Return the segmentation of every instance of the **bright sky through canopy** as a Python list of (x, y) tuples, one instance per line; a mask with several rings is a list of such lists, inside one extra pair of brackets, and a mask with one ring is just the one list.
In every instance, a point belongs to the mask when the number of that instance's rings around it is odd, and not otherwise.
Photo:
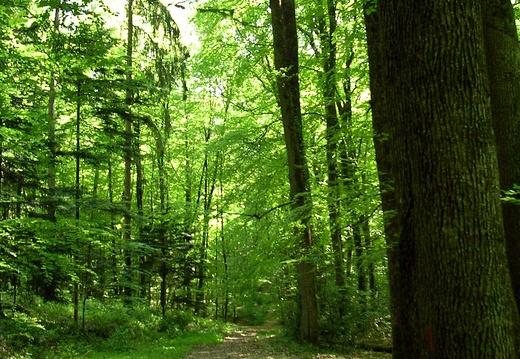
[[(194, 14), (196, 10), (192, 3), (187, 1), (182, 1), (174, 2), (170, 1), (168, 4), (168, 8), (173, 18), (179, 27), (181, 35), (181, 42), (191, 50), (195, 50), (197, 47), (198, 40), (196, 35), (194, 26), (190, 23), (190, 19)], [(128, 0), (104, 0), (104, 2), (118, 17), (108, 22), (109, 26), (116, 28), (121, 28), (121, 23), (125, 22), (126, 13), (125, 8)], [(181, 5), (182, 7), (174, 6), (177, 4)], [(160, 1), (165, 5), (166, 1)]]

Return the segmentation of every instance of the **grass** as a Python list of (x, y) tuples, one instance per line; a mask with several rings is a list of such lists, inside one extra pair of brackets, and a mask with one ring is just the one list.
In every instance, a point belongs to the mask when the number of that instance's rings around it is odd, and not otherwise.
[[(195, 346), (202, 344), (214, 344), (221, 341), (221, 336), (216, 333), (190, 333), (178, 338), (172, 339), (163, 338), (157, 342), (148, 343), (141, 341), (132, 344), (132, 346), (125, 351), (111, 350), (108, 348), (93, 348), (85, 353), (74, 353), (70, 358), (78, 358), (76, 357), (95, 359), (135, 359), (139, 358), (156, 359), (165, 359), (163, 358), (179, 359), (184, 357), (191, 352)], [(67, 356), (58, 356), (54, 358), (68, 358)]]
[(126, 307), (121, 303), (104, 303), (92, 301), (87, 309), (85, 319), (85, 328), (73, 322), (71, 308), (63, 304), (40, 303), (29, 310), (9, 312), (8, 318), (0, 318), (0, 358), (25, 359), (39, 358), (44, 359), (87, 358), (99, 359), (104, 358), (167, 358), (172, 359), (181, 358), (193, 350), (197, 345), (218, 343), (232, 329), (232, 325), (198, 317), (184, 311), (169, 312), (165, 318), (158, 312), (143, 306)]
[[(198, 346), (219, 343), (223, 337), (229, 335), (236, 327), (232, 325), (195, 316), (190, 312), (177, 310), (169, 312), (164, 318), (159, 311), (137, 304), (130, 308), (119, 302), (105, 302), (89, 301), (85, 316), (85, 327), (72, 321), (72, 310), (70, 305), (46, 303), (37, 303), (28, 308), (18, 308), (14, 311), (5, 311), (7, 318), (0, 317), (0, 358), (21, 359), (67, 359), (77, 358), (106, 359), (159, 358), (178, 359), (183, 358)], [(264, 343), (273, 349), (282, 357), (302, 359), (319, 357), (323, 352), (334, 355), (340, 352), (354, 354), (351, 348), (341, 347), (330, 348), (299, 344), (281, 328), (268, 325), (259, 330), (256, 339), (257, 343)], [(358, 356), (364, 358), (388, 358), (389, 356), (378, 356), (373, 352), (368, 356), (364, 355)], [(353, 356), (338, 356), (338, 358), (358, 358), (357, 354)]]

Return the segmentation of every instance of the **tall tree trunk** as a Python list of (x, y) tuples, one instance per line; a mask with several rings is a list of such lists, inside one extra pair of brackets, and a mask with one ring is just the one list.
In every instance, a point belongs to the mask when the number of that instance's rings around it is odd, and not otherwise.
[[(361, 224), (363, 233), (365, 249), (370, 255), (373, 250), (373, 244), (370, 227), (370, 223), (369, 218), (362, 217), (363, 219)], [(366, 270), (368, 273), (368, 282), (370, 291), (375, 295), (376, 286), (375, 269), (375, 265), (374, 260), (370, 260), (366, 265)]]
[[(56, 88), (58, 75), (56, 69), (58, 62), (52, 63), (52, 70), (50, 75), (49, 84), (48, 115), (48, 143), (50, 155), (49, 166), (47, 174), (48, 175), (47, 214), (48, 219), (52, 222), (56, 222), (57, 199), (56, 192), (56, 163), (57, 159), (56, 128), (56, 101), (57, 93)], [(52, 273), (49, 278), (42, 283), (44, 301), (53, 301), (57, 300), (57, 281)], [(60, 7), (61, 1), (58, 1), (57, 7), (54, 10), (54, 18), (52, 30), (55, 42), (50, 52), (57, 52), (57, 44), (60, 28)]]
[[(222, 305), (222, 313), (221, 317), (226, 321), (228, 320), (229, 292), (229, 270), (227, 256), (227, 246), (225, 238), (225, 224), (223, 202), (223, 196), (224, 188), (222, 179), (222, 175), (224, 162), (220, 153), (216, 164), (218, 173), (218, 177), (219, 197), (220, 201), (216, 203), (216, 214), (219, 227), (219, 233), (216, 234), (215, 239), (215, 279), (216, 285), (219, 289), (216, 296), (216, 303), (218, 303), (223, 287), (224, 298), (224, 302)], [(219, 248), (222, 255), (222, 263), (219, 263)], [(216, 318), (218, 318), (218, 305), (216, 305)], [(221, 276), (220, 272), (221, 264), (223, 267), (223, 272)]]
[(363, 291), (367, 291), (366, 270), (364, 263), (364, 247), (362, 233), (362, 226), (359, 222), (353, 226), (353, 235), (355, 250), (356, 259), (355, 260), (356, 269), (358, 280), (358, 290)]
[[(48, 212), (49, 219), (54, 222), (56, 221), (56, 141), (56, 80), (57, 74), (54, 69), (50, 75), (48, 109), (48, 138), (50, 150), (50, 159), (48, 171), (48, 187), (49, 191)], [(53, 30), (57, 37), (60, 29), (60, 8), (58, 5), (54, 11)], [(61, 0), (58, 3), (59, 6), (61, 4)]]
[[(229, 298), (229, 269), (227, 257), (227, 250), (226, 246), (224, 228), (225, 228), (224, 223), (224, 218), (222, 209), (219, 214), (220, 226), (221, 224), (220, 232), (220, 236), (224, 269), (223, 281), (225, 289), (224, 296), (225, 296), (224, 300), (223, 317), (224, 321), (228, 322)], [(221, 196), (222, 199), (222, 182), (220, 182)]]
[[(75, 175), (75, 221), (78, 234), (79, 233), (80, 219), (80, 186), (81, 164), (80, 159), (81, 141), (80, 137), (81, 123), (81, 84), (79, 79), (77, 84), (76, 123), (76, 149), (75, 158), (76, 162)], [(77, 279), (74, 283), (73, 298), (73, 312), (74, 322), (78, 324), (79, 314), (79, 282)], [(79, 245), (79, 236), (76, 239), (76, 256), (73, 256), (73, 261), (78, 262), (79, 252), (80, 254)]]
[[(166, 214), (165, 211), (165, 198), (166, 194), (165, 177), (164, 164), (165, 148), (163, 137), (159, 132), (157, 135), (157, 158), (159, 177), (159, 184), (160, 210), (161, 216)], [(161, 237), (160, 239), (161, 243), (162, 258), (160, 272), (161, 278), (160, 297), (160, 301), (163, 317), (166, 313), (167, 297), (167, 272), (168, 270), (166, 261), (167, 249), (167, 239), (165, 231), (160, 231)]]
[[(209, 232), (210, 228), (209, 224), (211, 217), (212, 200), (217, 178), (218, 162), (218, 156), (212, 173), (210, 171), (209, 154), (206, 153), (203, 167), (204, 187), (203, 217), (202, 242), (199, 251), (199, 263), (197, 271), (198, 282), (197, 286), (196, 303), (196, 310), (197, 314), (203, 314), (205, 311), (205, 287), (206, 273), (207, 251), (209, 243)], [(211, 137), (211, 129), (206, 129), (205, 139), (207, 145)]]
[[(133, 140), (133, 156), (135, 161), (136, 181), (135, 187), (136, 193), (136, 199), (137, 213), (139, 217), (137, 221), (135, 221), (137, 225), (137, 241), (140, 241), (142, 237), (142, 222), (144, 215), (144, 181), (142, 160), (140, 151), (141, 135), (141, 123), (140, 119), (136, 119), (134, 125)], [(140, 296), (142, 300), (147, 297), (147, 275), (144, 267), (140, 272)], [(146, 256), (139, 256), (139, 262), (142, 266), (146, 261)]]
[[(159, 188), (160, 210), (161, 216), (166, 215), (166, 197), (167, 193), (166, 176), (165, 166), (164, 168), (166, 147), (170, 135), (171, 127), (171, 120), (168, 96), (166, 96), (162, 105), (163, 111), (163, 124), (162, 133), (158, 129), (156, 135), (157, 161), (159, 180)], [(166, 232), (161, 230), (161, 239), (160, 237), (163, 261), (162, 259), (160, 271), (161, 277), (160, 299), (163, 316), (166, 314), (167, 295), (167, 279), (168, 267), (166, 259), (167, 247), (168, 246)], [(161, 88), (166, 88), (167, 86), (165, 77), (166, 73), (161, 76), (159, 75)], [(158, 70), (162, 72), (162, 67)]]
[(416, 304), (411, 315), (413, 330), (420, 350), (412, 358), (515, 358), (513, 320), (516, 312), (507, 265), (499, 186), (497, 157), (492, 122), (480, 3), (472, 1), (430, 0), (421, 1), (406, 0), (398, 2), (381, 0), (379, 7), (382, 53), (385, 60), (383, 71), (388, 114), (393, 128), (391, 143), (399, 230), (406, 237), (413, 236), (415, 244), (411, 251), (413, 288), (411, 302)]
[[(98, 300), (104, 298), (108, 280), (106, 271), (109, 266), (107, 260), (107, 252), (105, 247), (100, 248), (98, 253), (99, 261), (97, 265), (97, 270), (99, 278), (99, 285), (96, 289), (95, 296)], [(94, 176), (92, 186), (92, 197), (96, 202), (99, 198), (99, 194), (100, 176), (101, 171), (100, 168), (100, 163), (96, 163), (94, 170)], [(97, 214), (98, 213), (96, 209), (92, 208), (89, 215), (89, 221), (94, 222)]]
[[(3, 161), (4, 153), (4, 147), (3, 138), (0, 138), (0, 198), (3, 202), (7, 199), (7, 195), (4, 196), (4, 172), (3, 170), (4, 166)], [(11, 204), (11, 200), (10, 199), (9, 203), (2, 203), (1, 208), (2, 216), (2, 220), (7, 220), (9, 217), (9, 212)], [(4, 123), (3, 119), (0, 119), (0, 128), (4, 128)]]
[[(123, 239), (125, 244), (129, 245), (131, 238), (131, 224), (132, 195), (131, 189), (132, 183), (131, 172), (132, 162), (132, 117), (130, 109), (133, 101), (133, 93), (131, 86), (133, 67), (133, 10), (134, 0), (128, 0), (127, 7), (127, 29), (126, 76), (127, 86), (125, 98), (125, 102), (128, 107), (128, 112), (125, 116), (124, 120), (125, 126), (125, 154), (124, 189), (123, 200), (125, 208)], [(127, 297), (127, 301), (130, 301), (132, 294), (132, 255), (130, 249), (125, 249), (125, 264), (126, 275), (124, 287), (124, 293)]]
[[(185, 144), (185, 181), (184, 188), (186, 213), (184, 219), (185, 244), (189, 248), (191, 248), (193, 244), (191, 242), (193, 238), (193, 223), (194, 217), (192, 214), (193, 210), (192, 195), (192, 174), (190, 156), (190, 142), (187, 134), (186, 133)], [(183, 286), (185, 290), (185, 304), (189, 307), (192, 303), (192, 295), (191, 284), (193, 273), (191, 259), (188, 255), (185, 259), (184, 265)]]
[[(118, 252), (116, 240), (116, 236), (113, 236), (112, 243), (111, 255), (113, 283), (113, 291), (116, 296), (120, 294), (119, 279), (118, 261), (117, 256)], [(113, 179), (112, 160), (113, 159), (109, 158), (108, 165), (108, 184), (109, 202), (112, 206), (114, 202), (114, 187), (113, 185), (114, 181)], [(114, 216), (111, 212), (110, 217), (110, 228), (115, 232), (115, 223)]]
[[(192, 213), (193, 209), (192, 198), (192, 174), (190, 153), (190, 142), (188, 132), (186, 132), (184, 141), (185, 149), (185, 174), (184, 172), (185, 180), (184, 188), (185, 202), (185, 213), (183, 226), (184, 228), (184, 232), (183, 236), (185, 240), (185, 244), (187, 249), (183, 267), (183, 282), (182, 284), (185, 290), (185, 303), (187, 307), (191, 306), (192, 300), (191, 282), (193, 276), (191, 258), (189, 251), (192, 247), (193, 231), (193, 218)], [(188, 109), (187, 105), (188, 91), (186, 76), (186, 68), (184, 62), (181, 67), (182, 94), (184, 117), (187, 122), (188, 118)]]
[[(513, 184), (520, 184), (520, 50), (513, 8), (510, 1), (492, 0), (484, 0), (483, 18), (487, 65), (490, 79), (492, 114), (497, 146), (500, 181), (500, 190), (505, 191), (513, 190)], [(517, 308), (520, 310), (520, 205), (509, 202), (502, 202), (502, 208), (506, 237), (508, 261)]]
[(318, 314), (316, 292), (315, 265), (309, 257), (313, 248), (312, 231), (310, 221), (312, 202), (310, 192), (309, 173), (305, 157), (300, 102), (300, 94), (298, 74), (298, 41), (296, 29), (295, 10), (294, 0), (270, 0), (272, 21), (275, 67), (281, 73), (277, 76), (278, 96), (284, 130), (284, 135), (289, 167), (290, 195), (293, 201), (294, 219), (299, 225), (295, 228), (299, 249), (298, 262), (296, 266), (298, 278), (298, 312), (299, 317), (298, 334), (301, 340), (316, 343), (318, 334)]
[[(326, 124), (326, 135), (327, 143), (326, 148), (328, 183), (328, 194), (327, 201), (329, 216), (329, 225), (331, 233), (331, 242), (333, 250), (334, 260), (335, 282), (340, 294), (338, 302), (338, 308), (340, 317), (344, 317), (344, 310), (346, 301), (345, 294), (346, 286), (344, 270), (344, 259), (340, 220), (341, 203), (340, 196), (341, 192), (338, 159), (338, 142), (341, 137), (340, 134), (341, 129), (339, 124), (336, 106), (336, 56), (337, 50), (334, 36), (337, 27), (336, 20), (336, 5), (335, 0), (327, 0), (326, 16), (327, 22), (324, 18), (320, 23), (320, 33), (323, 57), (323, 90)], [(328, 27), (325, 25), (328, 21)]]
[(411, 294), (414, 290), (415, 274), (413, 257), (414, 253), (415, 240), (412, 232), (406, 231), (400, 231), (397, 213), (397, 204), (392, 171), (393, 166), (391, 157), (392, 141), (394, 135), (386, 97), (383, 73), (383, 68), (385, 61), (381, 46), (382, 27), (379, 13), (376, 9), (377, 1), (369, 1), (365, 6), (365, 20), (369, 66), (372, 118), (374, 133), (374, 142), (382, 205), (388, 262), (388, 274), (390, 297), (390, 306), (392, 325), (392, 347), (393, 357), (397, 359), (406, 358), (418, 358), (420, 348), (416, 340), (417, 336), (412, 325), (412, 317), (417, 310)]
[(133, 146), (133, 156), (135, 161), (136, 175), (136, 200), (137, 212), (139, 216), (144, 216), (144, 199), (143, 201), (144, 193), (144, 181), (142, 160), (140, 151), (141, 141), (141, 125), (140, 120), (137, 119), (135, 122), (133, 136), (134, 141)]

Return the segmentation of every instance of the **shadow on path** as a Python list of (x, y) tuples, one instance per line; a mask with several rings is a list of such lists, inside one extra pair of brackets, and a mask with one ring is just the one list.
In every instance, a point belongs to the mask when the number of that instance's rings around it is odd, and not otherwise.
[(350, 359), (388, 359), (392, 357), (388, 354), (369, 352), (366, 351), (353, 353), (348, 355), (342, 355), (326, 353), (325, 349), (322, 353), (314, 351), (309, 352), (301, 351), (303, 348), (295, 353), (292, 351), (287, 351), (276, 337), (279, 332), (278, 328), (271, 323), (257, 327), (247, 326), (241, 326), (231, 335), (224, 338), (223, 342), (215, 345), (207, 345), (201, 346), (194, 352), (188, 355), (185, 359), (221, 359), (225, 358), (229, 359), (233, 358), (246, 359)]

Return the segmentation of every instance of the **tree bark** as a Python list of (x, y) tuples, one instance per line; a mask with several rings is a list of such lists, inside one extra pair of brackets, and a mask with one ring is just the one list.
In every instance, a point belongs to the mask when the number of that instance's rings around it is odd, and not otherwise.
[[(190, 159), (189, 140), (186, 133), (185, 144), (185, 182), (184, 186), (185, 198), (185, 204), (186, 212), (184, 220), (184, 237), (186, 246), (190, 249), (193, 245), (192, 243), (193, 235), (193, 221), (192, 186), (191, 163)], [(191, 283), (193, 275), (192, 265), (190, 255), (186, 256), (184, 265), (183, 286), (185, 290), (185, 303), (188, 307), (192, 305), (192, 298)]]
[(415, 305), (412, 294), (414, 290), (415, 274), (415, 267), (413, 259), (415, 240), (412, 232), (404, 231), (400, 232), (397, 214), (397, 204), (392, 171), (392, 164), (391, 153), (394, 134), (386, 98), (383, 70), (385, 60), (381, 46), (381, 27), (379, 14), (376, 10), (377, 1), (369, 1), (365, 6), (365, 22), (369, 63), (372, 119), (374, 134), (374, 142), (384, 222), (388, 262), (388, 274), (390, 297), (390, 309), (392, 321), (392, 350), (394, 358), (417, 358), (419, 350), (416, 340), (417, 336), (412, 325), (412, 317), (416, 311)]
[(356, 272), (358, 279), (358, 290), (363, 292), (367, 290), (367, 285), (364, 262), (364, 246), (362, 240), (362, 229), (361, 224), (355, 224), (353, 228), (353, 235), (356, 260), (355, 258)]
[[(76, 132), (75, 175), (75, 219), (76, 227), (80, 228), (80, 196), (81, 162), (80, 160), (81, 140), (80, 136), (81, 132), (81, 83), (78, 79), (77, 88), (76, 111)], [(74, 322), (78, 324), (79, 314), (79, 282), (74, 280), (73, 301), (73, 314)], [(79, 243), (79, 235), (76, 239), (76, 250), (78, 254), (75, 257), (73, 254), (73, 261), (77, 261), (78, 267), (80, 267), (78, 257), (80, 252)]]
[[(165, 149), (165, 141), (168, 137), (167, 131), (164, 131), (164, 139), (162, 133), (157, 133), (157, 139), (156, 143), (157, 151), (157, 161), (159, 176), (160, 206), (160, 210), (161, 216), (166, 214), (166, 204), (165, 200), (166, 196), (165, 171), (164, 167)], [(160, 235), (162, 258), (160, 272), (161, 279), (160, 294), (160, 301), (163, 317), (166, 313), (167, 297), (167, 276), (168, 268), (166, 260), (167, 252), (167, 245), (168, 247), (166, 232), (161, 230)], [(169, 116), (167, 108), (165, 106), (165, 117)]]
[(341, 129), (339, 124), (336, 106), (336, 62), (337, 50), (334, 36), (337, 27), (336, 20), (336, 4), (334, 0), (327, 0), (327, 6), (319, 27), (322, 47), (323, 67), (323, 95), (326, 123), (326, 155), (327, 159), (328, 187), (327, 201), (329, 217), (329, 223), (334, 259), (335, 283), (340, 294), (338, 302), (338, 307), (340, 318), (344, 316), (345, 300), (345, 289), (344, 259), (340, 220), (341, 211), (339, 166), (338, 161), (338, 142), (341, 137), (340, 134)]
[[(57, 73), (53, 70), (50, 76), (49, 89), (48, 112), (48, 137), (50, 153), (50, 157), (48, 172), (48, 189), (49, 187), (48, 214), (49, 218), (52, 222), (56, 221), (56, 162), (56, 84)], [(54, 9), (53, 31), (57, 37), (60, 30), (60, 8), (59, 6)], [(61, 1), (57, 3), (60, 5)]]
[[(124, 243), (128, 244), (131, 240), (131, 225), (132, 193), (131, 191), (132, 181), (131, 177), (132, 173), (131, 169), (132, 165), (132, 120), (130, 110), (124, 119), (125, 127), (125, 154), (124, 189), (123, 200), (125, 208), (124, 221), (124, 232), (123, 237)], [(133, 0), (128, 0), (127, 7), (127, 51), (126, 55), (127, 87), (125, 97), (125, 102), (129, 109), (133, 101), (133, 92), (131, 88), (133, 60)], [(125, 280), (124, 291), (128, 301), (132, 295), (132, 288), (131, 284), (132, 278), (132, 257), (129, 249), (125, 249), (125, 256), (126, 276)]]
[(316, 343), (318, 334), (318, 315), (316, 293), (315, 267), (309, 256), (313, 246), (310, 218), (312, 203), (310, 193), (309, 174), (304, 151), (298, 70), (298, 42), (296, 28), (294, 0), (270, 0), (270, 4), (272, 20), (275, 68), (280, 73), (277, 77), (278, 97), (281, 111), (288, 162), (290, 189), (290, 195), (293, 202), (293, 209), (295, 216), (295, 222), (300, 224), (295, 228), (299, 249), (298, 262), (296, 266), (298, 278), (298, 313), (299, 317), (298, 334), (301, 340)]
[[(483, 12), (484, 35), (486, 50), (486, 57), (490, 80), (492, 113), (497, 147), (500, 182), (500, 190), (505, 191), (512, 190), (514, 184), (520, 184), (520, 50), (513, 8), (510, 1), (494, 0), (485, 0)], [(517, 308), (520, 310), (520, 205), (509, 202), (502, 202), (502, 208), (506, 237), (508, 261)]]
[[(370, 219), (363, 216), (364, 220), (362, 222), (362, 227), (365, 247), (368, 252), (373, 252), (373, 242), (370, 227)], [(375, 264), (374, 260), (370, 260), (367, 264), (366, 268), (368, 280), (368, 287), (371, 292), (371, 294), (376, 295), (376, 289)]]
[[(48, 143), (50, 155), (49, 166), (47, 174), (48, 187), (47, 202), (47, 218), (52, 222), (56, 222), (57, 203), (56, 182), (57, 145), (56, 142), (56, 113), (57, 81), (58, 73), (54, 66), (58, 66), (56, 58), (52, 58), (54, 62), (49, 81), (48, 118)], [(57, 280), (52, 274), (49, 280), (42, 283), (44, 301), (57, 301)], [(57, 52), (58, 47), (57, 43), (60, 30), (60, 7), (61, 1), (59, 1), (54, 11), (54, 16), (52, 30), (53, 37), (56, 37), (53, 46), (52, 52)]]
[[(209, 240), (210, 228), (209, 223), (211, 219), (211, 212), (213, 196), (217, 180), (218, 162), (218, 153), (213, 170), (211, 173), (209, 153), (206, 151), (203, 167), (203, 171), (202, 175), (204, 183), (204, 188), (203, 192), (204, 200), (203, 205), (202, 242), (199, 251), (199, 264), (197, 268), (197, 277), (198, 281), (196, 299), (196, 313), (201, 314), (205, 313), (206, 309), (205, 287), (204, 289), (207, 272), (207, 263)], [(208, 127), (205, 131), (205, 143), (208, 144), (211, 138), (211, 129)]]
[(497, 158), (492, 122), (480, 3), (471, 1), (427, 0), (423, 1), (405, 0), (400, 2), (381, 1), (379, 6), (382, 52), (385, 62), (383, 71), (387, 109), (393, 130), (391, 134), (393, 169), (397, 207), (397, 218), (401, 235), (414, 237), (414, 245), (411, 252), (414, 290), (410, 293), (413, 311), (410, 316), (419, 351), (409, 358), (515, 358), (513, 320), (515, 311), (507, 263), (500, 197)]

